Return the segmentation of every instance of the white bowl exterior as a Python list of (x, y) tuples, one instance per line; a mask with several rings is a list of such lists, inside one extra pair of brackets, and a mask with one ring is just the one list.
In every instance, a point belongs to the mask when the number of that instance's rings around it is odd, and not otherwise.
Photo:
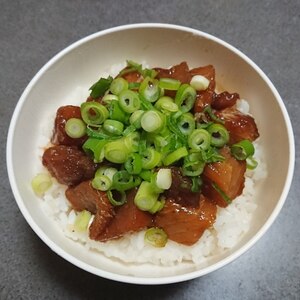
[[(14, 195), (22, 213), (32, 228), (51, 249), (75, 265), (90, 272), (103, 277), (124, 282), (144, 284), (159, 284), (183, 281), (203, 275), (221, 267), (245, 252), (264, 234), (278, 214), (285, 200), (291, 183), (294, 166), (294, 142), (291, 124), (282, 100), (275, 88), (263, 72), (248, 58), (239, 51), (221, 40), (199, 31), (179, 26), (163, 24), (137, 24), (114, 28), (94, 34), (75, 43), (58, 54), (43, 67), (26, 88), (17, 105), (10, 126), (7, 145), (7, 164), (9, 177)], [(232, 92), (237, 92), (250, 103), (251, 112), (255, 117), (260, 133), (268, 170), (268, 177), (258, 187), (259, 208), (255, 213), (255, 219), (250, 230), (240, 243), (225, 255), (212, 258), (207, 263), (196, 268), (185, 262), (175, 267), (159, 267), (148, 265), (128, 266), (106, 258), (94, 252), (87, 252), (86, 248), (64, 237), (61, 231), (43, 213), (39, 204), (39, 199), (34, 196), (29, 183), (36, 173), (38, 139), (42, 133), (40, 124), (49, 120), (59, 106), (86, 99), (76, 99), (74, 87), (90, 87), (92, 83), (102, 75), (109, 74), (112, 65), (122, 65), (128, 59), (145, 62), (151, 66), (168, 67), (186, 59), (190, 67), (213, 64), (216, 70), (218, 86)]]

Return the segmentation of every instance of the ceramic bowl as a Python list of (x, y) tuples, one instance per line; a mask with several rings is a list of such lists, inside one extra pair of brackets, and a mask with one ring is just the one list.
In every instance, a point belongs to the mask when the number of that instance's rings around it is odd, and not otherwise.
[[(279, 94), (269, 79), (254, 62), (234, 47), (213, 36), (197, 30), (179, 26), (163, 24), (135, 24), (113, 28), (96, 33), (82, 39), (63, 50), (48, 62), (34, 77), (24, 91), (15, 109), (10, 126), (7, 144), (7, 167), (12, 190), (20, 210), (29, 224), (39, 237), (56, 253), (71, 263), (87, 271), (102, 277), (123, 282), (141, 284), (161, 284), (179, 282), (195, 278), (216, 270), (237, 258), (257, 242), (275, 220), (286, 199), (293, 175), (294, 159), (294, 142), (291, 124), (284, 104)], [(259, 129), (261, 142), (265, 155), (268, 177), (258, 186), (257, 197), (264, 200), (259, 202), (259, 207), (256, 211), (249, 231), (235, 247), (225, 253), (216, 256), (201, 265), (195, 266), (184, 262), (171, 267), (162, 267), (145, 264), (127, 265), (105, 257), (97, 252), (89, 251), (81, 245), (65, 237), (57, 226), (53, 226), (53, 221), (45, 216), (41, 210), (40, 199), (34, 196), (30, 186), (31, 179), (35, 176), (41, 131), (41, 126), (58, 107), (76, 99), (76, 87), (81, 86), (87, 89), (103, 74), (109, 74), (111, 67), (124, 64), (127, 58), (139, 62), (146, 62), (151, 66), (169, 67), (182, 61), (187, 61), (190, 67), (213, 64), (216, 70), (216, 79), (218, 86), (230, 91), (238, 92), (242, 97), (248, 100)]]

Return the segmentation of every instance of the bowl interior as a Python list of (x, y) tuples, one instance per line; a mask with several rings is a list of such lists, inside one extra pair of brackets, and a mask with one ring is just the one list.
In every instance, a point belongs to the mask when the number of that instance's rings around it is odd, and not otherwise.
[[(227, 45), (207, 35), (191, 30), (169, 26), (134, 26), (102, 32), (87, 38), (68, 48), (47, 64), (26, 89), (15, 112), (11, 127), (11, 136), (8, 146), (8, 165), (12, 187), (18, 203), (26, 219), (43, 240), (55, 251), (76, 265), (96, 274), (121, 281), (149, 283), (160, 277), (168, 278), (165, 282), (178, 281), (202, 275), (224, 264), (228, 258), (241, 252), (263, 233), (267, 221), (280, 209), (284, 200), (282, 196), (291, 170), (290, 162), (292, 153), (291, 144), (291, 134), (281, 100), (275, 90), (271, 88), (262, 74), (249, 61)], [(255, 214), (250, 231), (238, 245), (224, 255), (217, 256), (196, 268), (186, 262), (173, 267), (156, 267), (149, 265), (126, 265), (103, 257), (97, 253), (89, 252), (83, 247), (64, 237), (58, 228), (54, 226), (52, 221), (44, 217), (38, 199), (33, 194), (30, 187), (30, 181), (37, 171), (39, 138), (44, 134), (41, 124), (48, 122), (50, 127), (57, 108), (62, 105), (77, 103), (85, 100), (85, 95), (75, 92), (78, 87), (86, 89), (86, 96), (90, 85), (102, 75), (108, 75), (112, 67), (122, 66), (127, 58), (139, 62), (146, 62), (150, 66), (158, 66), (167, 67), (185, 60), (192, 67), (210, 64), (215, 66), (218, 86), (231, 92), (237, 92), (250, 103), (251, 111), (257, 122), (265, 155), (268, 172), (268, 178), (256, 186), (259, 206)]]

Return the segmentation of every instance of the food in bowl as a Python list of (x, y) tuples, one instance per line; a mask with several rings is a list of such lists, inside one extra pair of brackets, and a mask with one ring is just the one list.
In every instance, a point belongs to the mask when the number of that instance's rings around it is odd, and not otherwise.
[(55, 179), (51, 188), (51, 179), (44, 174), (38, 175), (33, 182), (34, 191), (43, 196), (45, 211), (52, 215), (63, 229), (65, 235), (103, 253), (107, 256), (117, 258), (125, 262), (162, 264), (170, 265), (183, 261), (191, 261), (196, 264), (211, 256), (234, 246), (248, 230), (256, 204), (254, 198), (254, 183), (267, 176), (258, 139), (259, 135), (254, 118), (248, 114), (249, 107), (247, 102), (234, 93), (216, 91), (215, 70), (212, 65), (190, 69), (185, 61), (168, 69), (158, 68), (150, 69), (128, 60), (127, 66), (121, 70), (116, 77), (102, 78), (91, 87), (91, 94), (80, 107), (69, 103), (57, 109), (51, 143), (42, 154), (42, 163)]

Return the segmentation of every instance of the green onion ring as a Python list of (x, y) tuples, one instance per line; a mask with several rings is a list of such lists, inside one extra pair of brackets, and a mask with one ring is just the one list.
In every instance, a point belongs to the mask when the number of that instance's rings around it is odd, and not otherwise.
[(97, 125), (101, 124), (108, 118), (109, 114), (109, 113), (106, 107), (101, 104), (97, 102), (92, 101), (90, 102), (86, 102), (81, 104), (81, 115), (84, 122), (88, 125)]
[(249, 157), (254, 155), (255, 149), (252, 143), (248, 140), (243, 140), (231, 146), (231, 152), (234, 157), (238, 160), (244, 160), (248, 158)]

